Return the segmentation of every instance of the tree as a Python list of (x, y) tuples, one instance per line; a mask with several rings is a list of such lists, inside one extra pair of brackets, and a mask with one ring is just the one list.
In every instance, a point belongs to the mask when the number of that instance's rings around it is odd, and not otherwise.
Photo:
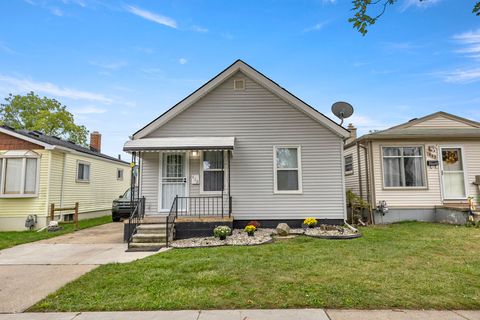
[(0, 125), (6, 125), (16, 129), (35, 130), (40, 131), (46, 134), (61, 137), (72, 141), (81, 145), (86, 145), (88, 132), (85, 126), (75, 124), (73, 114), (66, 110), (66, 106), (61, 104), (59, 101), (45, 97), (41, 98), (32, 91), (26, 95), (10, 95), (5, 98), (5, 103), (0, 104)]
[[(355, 12), (353, 17), (348, 20), (349, 22), (353, 23), (353, 27), (364, 36), (368, 31), (368, 27), (376, 23), (376, 22), (386, 11), (388, 6), (395, 4), (399, 0), (353, 0), (352, 2), (353, 6), (352, 10)], [(472, 12), (478, 16), (480, 16), (480, 1), (475, 4)], [(377, 13), (373, 16), (366, 13), (370, 9), (377, 9)], [(421, 2), (429, 0), (417, 0)]]

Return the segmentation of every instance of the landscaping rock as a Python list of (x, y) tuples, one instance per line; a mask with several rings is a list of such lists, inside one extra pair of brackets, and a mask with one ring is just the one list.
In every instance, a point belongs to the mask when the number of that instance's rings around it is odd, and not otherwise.
[(171, 247), (180, 248), (207, 247), (214, 246), (221, 246), (228, 245), (233, 246), (256, 245), (267, 243), (273, 241), (271, 236), (275, 231), (272, 229), (267, 229), (261, 228), (255, 232), (254, 236), (250, 236), (242, 229), (234, 229), (231, 235), (224, 240), (219, 239), (214, 237), (208, 237), (200, 238), (202, 237), (176, 240), (171, 243)]
[(285, 236), (289, 235), (290, 231), (290, 227), (285, 223), (281, 223), (277, 225), (276, 230), (278, 235), (281, 236)]

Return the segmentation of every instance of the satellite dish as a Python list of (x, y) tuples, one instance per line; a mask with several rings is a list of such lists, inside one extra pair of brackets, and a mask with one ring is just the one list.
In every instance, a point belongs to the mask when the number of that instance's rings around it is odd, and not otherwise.
[(352, 105), (346, 102), (338, 101), (340, 102), (335, 102), (332, 106), (332, 113), (341, 120), (340, 126), (341, 125), (342, 125), (344, 120), (352, 115), (354, 111)]

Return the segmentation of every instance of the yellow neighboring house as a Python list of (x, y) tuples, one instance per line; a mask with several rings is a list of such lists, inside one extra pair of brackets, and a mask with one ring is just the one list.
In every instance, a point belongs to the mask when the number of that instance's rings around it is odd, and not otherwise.
[(37, 131), (15, 130), (5, 126), (0, 126), (0, 230), (26, 230), (25, 221), (30, 215), (36, 222), (34, 228), (39, 229), (48, 223), (49, 210), (52, 203), (57, 207), (74, 207), (75, 201), (79, 203), (79, 219), (91, 218), (110, 214), (113, 200), (128, 189), (130, 184), (130, 168), (129, 163), (101, 153), (101, 135), (97, 132), (91, 133), (90, 148), (80, 146), (72, 142), (63, 140), (57, 137), (45, 135)]

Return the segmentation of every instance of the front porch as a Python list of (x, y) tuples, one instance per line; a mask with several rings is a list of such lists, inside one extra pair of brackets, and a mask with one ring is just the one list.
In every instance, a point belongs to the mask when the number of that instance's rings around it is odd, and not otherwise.
[[(207, 233), (217, 225), (224, 224), (232, 226), (233, 221), (232, 212), (232, 200), (230, 178), (231, 162), (235, 139), (231, 137), (203, 137), (201, 138), (151, 138), (129, 141), (125, 146), (124, 150), (132, 153), (132, 190), (138, 190), (138, 194), (131, 197), (141, 199), (137, 211), (133, 211), (129, 220), (129, 228), (128, 244), (135, 243), (137, 247), (148, 247), (148, 243), (154, 243), (156, 247), (166, 245), (176, 237), (183, 237), (199, 235)], [(148, 228), (140, 226), (148, 219), (155, 219), (156, 216), (164, 222), (157, 223), (156, 230), (166, 236), (160, 237), (141, 235)], [(148, 234), (153, 234), (152, 230), (148, 230)]]

